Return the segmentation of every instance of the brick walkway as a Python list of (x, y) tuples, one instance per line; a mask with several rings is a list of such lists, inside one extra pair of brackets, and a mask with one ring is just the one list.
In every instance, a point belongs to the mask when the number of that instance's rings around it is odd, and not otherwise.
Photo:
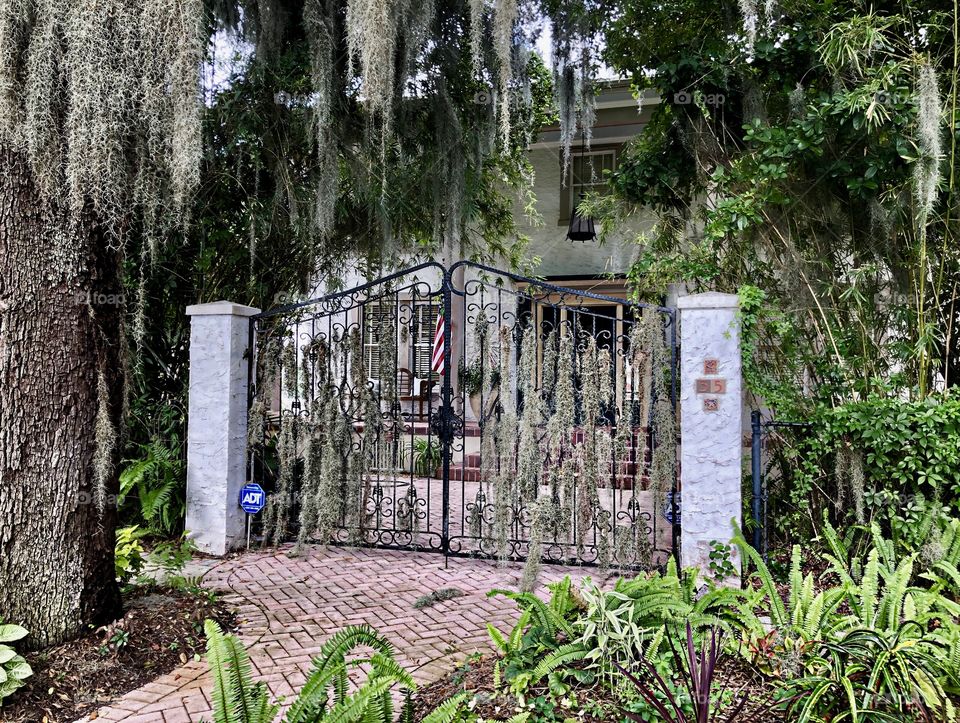
[[(450, 559), (446, 569), (443, 557), (435, 554), (316, 546), (299, 558), (288, 558), (286, 550), (249, 553), (212, 564), (204, 577), (204, 585), (222, 592), (226, 601), (238, 607), (241, 637), (250, 650), (255, 676), (267, 682), (273, 696), (291, 696), (303, 684), (312, 659), (329, 635), (348, 624), (368, 623), (387, 636), (396, 647), (398, 658), (421, 684), (437, 679), (472, 652), (489, 650), (491, 646), (486, 628), (487, 621), (507, 630), (516, 617), (516, 604), (502, 597), (486, 598), (488, 590), (499, 587), (516, 589), (522, 566), (514, 564), (502, 568), (487, 560)], [(211, 716), (206, 662), (192, 662), (127, 695), (97, 713), (98, 720), (142, 722), (181, 723)], [(415, 599), (444, 587), (460, 588), (466, 595), (419, 610), (412, 608)], [(591, 571), (545, 565), (541, 581), (556, 580), (567, 574), (579, 580)]]

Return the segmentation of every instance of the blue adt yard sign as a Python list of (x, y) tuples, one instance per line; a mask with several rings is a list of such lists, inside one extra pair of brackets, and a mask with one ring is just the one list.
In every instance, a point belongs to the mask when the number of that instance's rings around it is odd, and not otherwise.
[(248, 483), (241, 489), (239, 501), (240, 506), (246, 513), (251, 515), (259, 513), (264, 507), (266, 503), (266, 496), (264, 491), (260, 485), (255, 483)]

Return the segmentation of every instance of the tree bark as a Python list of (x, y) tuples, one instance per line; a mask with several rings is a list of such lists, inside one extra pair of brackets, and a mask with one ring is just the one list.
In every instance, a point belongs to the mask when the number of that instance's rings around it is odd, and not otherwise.
[[(120, 430), (123, 388), (122, 292), (118, 252), (111, 249), (89, 210), (78, 219), (56, 199), (44, 198), (23, 155), (0, 145), (0, 618), (30, 629), (29, 647), (53, 645), (116, 618), (122, 608), (114, 571), (117, 477), (112, 471), (104, 488), (106, 505), (97, 504), (94, 466), (97, 448), (98, 374), (105, 374), (109, 418), (114, 431)], [(115, 470), (115, 451), (110, 456)]]

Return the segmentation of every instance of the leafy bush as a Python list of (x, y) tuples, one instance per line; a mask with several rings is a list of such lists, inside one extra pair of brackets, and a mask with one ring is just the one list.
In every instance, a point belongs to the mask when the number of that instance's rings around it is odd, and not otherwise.
[[(375, 721), (386, 723), (394, 720), (394, 706), (391, 691), (397, 685), (404, 693), (400, 720), (412, 721), (411, 693), (417, 688), (410, 674), (397, 663), (390, 642), (367, 625), (348, 626), (334, 635), (323, 646), (299, 695), (283, 719), (287, 723), (319, 723), (323, 721)], [(213, 701), (215, 723), (270, 723), (276, 719), (280, 705), (271, 700), (265, 683), (253, 681), (249, 656), (234, 635), (225, 635), (215, 622), (207, 620), (204, 626), (207, 637), (207, 660), (214, 676)], [(423, 723), (451, 723), (458, 715), (465, 696), (461, 695), (447, 700), (423, 719)], [(350, 670), (368, 669), (364, 682), (350, 694)], [(373, 649), (370, 657), (348, 659), (348, 655), (357, 647)]]
[[(575, 594), (569, 576), (560, 582), (550, 584), (551, 597), (548, 604), (532, 593), (494, 590), (487, 595), (503, 595), (515, 601), (521, 609), (521, 614), (510, 633), (505, 636), (491, 624), (487, 625), (490, 636), (503, 657), (503, 674), (513, 692), (522, 695), (531, 683), (535, 682), (551, 671), (533, 671), (539, 661), (549, 654), (558, 652), (565, 641), (571, 640), (575, 635), (572, 622), (582, 613), (583, 604)], [(591, 677), (588, 673), (584, 681)]]
[(516, 600), (522, 611), (514, 629), (506, 637), (489, 625), (491, 636), (503, 655), (503, 674), (512, 692), (522, 697), (531, 686), (544, 681), (555, 695), (564, 695), (571, 685), (603, 684), (619, 695), (621, 678), (617, 666), (632, 670), (644, 660), (658, 661), (669, 654), (668, 626), (676, 627), (689, 623), (695, 631), (715, 628), (739, 633), (748, 630), (758, 634), (763, 628), (753, 611), (760, 594), (721, 587), (699, 590), (697, 570), (685, 570), (681, 576), (671, 558), (664, 573), (618, 580), (612, 590), (603, 590), (588, 579), (579, 589), (574, 589), (569, 578), (550, 585), (551, 599), (547, 604), (530, 593), (495, 591), (490, 594), (504, 594)]
[(145, 563), (145, 550), (140, 540), (147, 535), (147, 531), (141, 529), (136, 525), (118, 529), (116, 533), (115, 554), (115, 573), (117, 581), (124, 584), (140, 573)]
[(24, 658), (16, 653), (13, 647), (6, 643), (12, 643), (22, 639), (28, 634), (27, 630), (21, 626), (10, 624), (0, 624), (0, 707), (2, 707), (4, 698), (8, 697), (24, 684), (25, 680), (33, 674), (32, 669)]
[(572, 663), (580, 664), (581, 670), (606, 676), (612, 686), (617, 675), (614, 665), (632, 669), (644, 659), (654, 659), (662, 652), (666, 652), (665, 626), (690, 623), (695, 630), (717, 627), (730, 631), (761, 630), (762, 626), (752, 611), (757, 595), (723, 587), (712, 587), (702, 592), (698, 590), (697, 570), (685, 570), (681, 578), (671, 558), (664, 573), (617, 580), (612, 590), (602, 590), (587, 579), (579, 593), (587, 608), (572, 624), (569, 642), (547, 656), (533, 669), (533, 681), (540, 680), (546, 675), (569, 670)]
[(797, 474), (778, 493), (792, 512), (781, 516), (787, 532), (795, 534), (808, 531), (808, 520), (819, 518), (821, 510), (827, 510), (837, 522), (867, 524), (877, 521), (896, 544), (910, 550), (919, 549), (948, 514), (960, 512), (960, 399), (946, 395), (911, 401), (876, 396), (836, 406), (822, 406), (804, 420), (812, 423), (809, 431), (799, 440)]
[(829, 564), (816, 591), (813, 574), (802, 575), (799, 546), (794, 548), (785, 602), (763, 561), (738, 532), (734, 540), (754, 568), (763, 596), (762, 608), (768, 610), (774, 630), (746, 641), (754, 662), (763, 672), (784, 678), (783, 693), (791, 720), (954, 720), (955, 712), (946, 694), (959, 690), (960, 674), (960, 605), (955, 601), (960, 588), (960, 521), (952, 520), (943, 526), (937, 560), (918, 573), (918, 553), (906, 553), (892, 540), (883, 538), (879, 525), (874, 523), (856, 546), (852, 532), (843, 540), (828, 522), (824, 523), (822, 540), (827, 550), (822, 557)]

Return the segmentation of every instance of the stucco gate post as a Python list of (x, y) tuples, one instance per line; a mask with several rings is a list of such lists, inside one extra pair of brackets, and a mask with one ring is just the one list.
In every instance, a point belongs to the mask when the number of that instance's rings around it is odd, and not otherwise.
[(239, 493), (246, 480), (246, 450), (247, 430), (249, 317), (259, 313), (259, 309), (224, 301), (188, 306), (185, 313), (191, 317), (190, 363), (188, 427), (186, 531), (201, 552), (221, 556), (242, 544), (245, 538), (245, 515), (239, 507)]
[[(742, 392), (740, 334), (737, 295), (711, 292), (680, 297), (678, 301), (681, 340), (680, 381), (681, 448), (680, 465), (682, 496), (680, 565), (709, 571), (709, 555), (712, 541), (728, 544), (732, 536), (732, 521), (740, 521), (742, 510), (742, 435), (741, 422)], [(735, 548), (731, 554), (737, 567), (740, 562)]]

